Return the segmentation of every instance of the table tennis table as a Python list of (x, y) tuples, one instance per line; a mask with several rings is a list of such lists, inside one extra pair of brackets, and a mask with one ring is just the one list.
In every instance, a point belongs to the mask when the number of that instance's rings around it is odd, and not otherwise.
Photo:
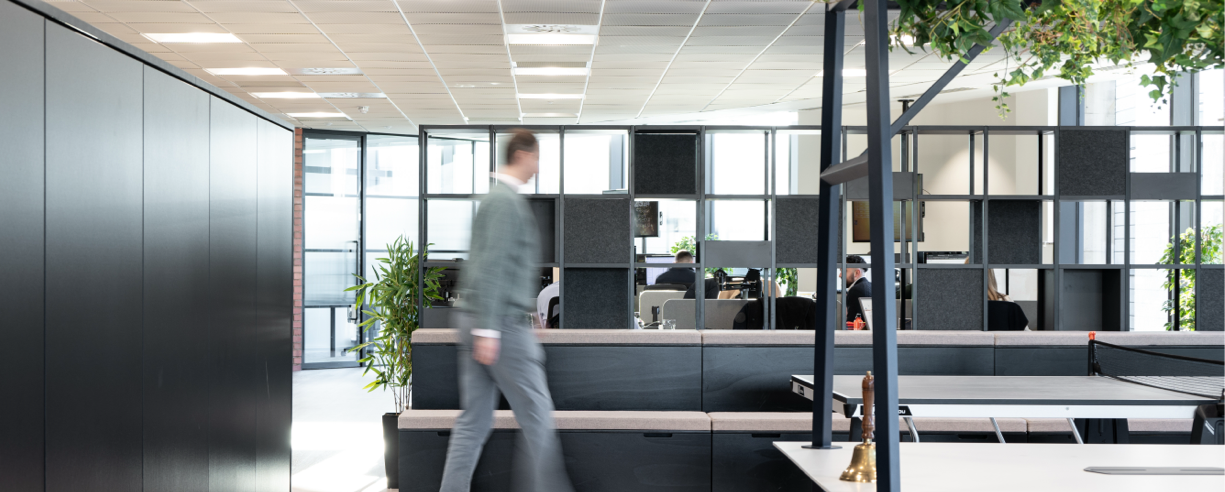
[[(995, 418), (1063, 418), (1068, 420), (1077, 442), (1084, 443), (1072, 419), (1129, 419), (1193, 418), (1199, 405), (1218, 403), (1219, 400), (1101, 376), (898, 376), (898, 394), (899, 416), (904, 417), (913, 439), (918, 439), (911, 417), (966, 418), (990, 418), (1000, 443), (1005, 441)], [(862, 376), (834, 375), (832, 396), (834, 412), (856, 420), (863, 416)], [(792, 375), (791, 391), (810, 400), (814, 398), (814, 380), (812, 375)], [(1223, 378), (1216, 378), (1205, 383), (1214, 385)], [(1185, 377), (1194, 382), (1200, 377)]]

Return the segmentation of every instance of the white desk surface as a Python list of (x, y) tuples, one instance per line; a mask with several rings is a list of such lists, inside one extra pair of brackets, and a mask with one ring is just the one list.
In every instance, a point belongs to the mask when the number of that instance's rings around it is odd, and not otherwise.
[[(1110, 444), (1072, 445), (1068, 444), (927, 443), (900, 443), (902, 490), (909, 492), (979, 492), (987, 490), (998, 492), (1078, 492), (1099, 491), (1122, 492), (1184, 491), (1225, 491), (1225, 475), (1204, 476), (1106, 475), (1083, 471), (1089, 466), (1162, 466), (1225, 467), (1225, 446)], [(850, 462), (854, 443), (838, 443), (842, 449), (826, 450), (802, 449), (808, 442), (775, 442), (774, 446), (780, 450), (826, 492), (858, 492), (875, 491), (875, 484), (844, 482), (837, 478)]]

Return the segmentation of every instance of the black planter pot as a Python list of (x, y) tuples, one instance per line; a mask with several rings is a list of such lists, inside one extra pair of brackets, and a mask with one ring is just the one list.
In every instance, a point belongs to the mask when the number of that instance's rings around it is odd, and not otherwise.
[(399, 476), (398, 467), (398, 413), (385, 413), (382, 417), (385, 469), (387, 479), (388, 489), (399, 489), (398, 480)]

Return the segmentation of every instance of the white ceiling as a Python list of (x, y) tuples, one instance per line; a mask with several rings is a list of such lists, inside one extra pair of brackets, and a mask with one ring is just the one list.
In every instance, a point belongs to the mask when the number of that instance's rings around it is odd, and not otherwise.
[[(801, 0), (49, 0), (55, 6), (272, 113), (342, 112), (352, 119), (287, 119), (305, 127), (408, 133), (421, 124), (504, 123), (547, 124), (635, 123), (705, 112), (744, 113), (746, 108), (764, 113), (820, 107), (821, 77), (824, 4)], [(891, 92), (896, 97), (921, 93), (951, 65), (921, 51), (913, 55), (896, 48), (890, 56)], [(512, 45), (505, 42), (504, 24), (542, 24), (599, 25), (597, 45)], [(212, 76), (203, 69), (235, 67), (320, 68), (359, 68), (363, 75)], [(1001, 49), (982, 54), (949, 89), (969, 87), (989, 95), (992, 74), (1003, 67)], [(590, 62), (590, 76), (514, 76), (511, 62)], [(229, 32), (244, 41), (240, 44), (155, 44), (140, 33)], [(258, 99), (251, 92), (386, 93), (386, 99)], [(846, 67), (863, 67), (862, 24), (857, 11), (850, 11), (846, 29)], [(515, 92), (585, 94), (582, 100), (519, 100)], [(846, 103), (863, 101), (863, 78), (845, 79)], [(525, 113), (558, 113), (575, 116), (519, 119)]]

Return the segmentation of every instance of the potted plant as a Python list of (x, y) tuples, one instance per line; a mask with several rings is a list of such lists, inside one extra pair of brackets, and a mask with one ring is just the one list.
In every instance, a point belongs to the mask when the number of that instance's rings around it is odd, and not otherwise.
[(1141, 84), (1150, 88), (1150, 95), (1155, 102), (1171, 92), (1178, 73), (1193, 73), (1225, 66), (1225, 38), (1222, 33), (1224, 10), (1220, 1), (1171, 0), (896, 0), (901, 9), (890, 30), (894, 45), (910, 51), (909, 45), (920, 47), (948, 60), (961, 58), (977, 43), (990, 46), (992, 40), (988, 30), (997, 23), (1009, 20), (1016, 22), (998, 37), (1005, 52), (1005, 65), (996, 74), (997, 109), (1003, 117), (1009, 110), (1004, 100), (1008, 95), (1004, 88), (1043, 78), (1047, 73), (1081, 86), (1095, 73), (1092, 65), (1107, 62), (1129, 66), (1145, 63), (1152, 64), (1153, 75), (1142, 76)]
[(374, 337), (354, 347), (350, 351), (364, 350), (365, 355), (360, 361), (365, 367), (363, 375), (374, 373), (375, 379), (364, 387), (370, 391), (381, 388), (392, 393), (396, 412), (385, 413), (382, 420), (385, 449), (385, 465), (389, 489), (398, 489), (398, 415), (410, 404), (412, 372), (412, 334), (420, 325), (419, 296), (424, 296), (426, 308), (431, 300), (441, 300), (439, 282), (443, 268), (426, 269), (424, 273), (424, 289), (418, 288), (418, 270), (426, 253), (424, 248), (419, 256), (412, 245), (401, 236), (387, 246), (387, 257), (377, 259), (373, 282), (357, 274), (360, 284), (345, 291), (357, 291), (354, 309), (359, 309), (367, 317), (357, 327)]
[[(1166, 274), (1166, 280), (1161, 287), (1172, 293), (1176, 284), (1179, 286), (1179, 298), (1167, 300), (1161, 309), (1173, 318), (1176, 302), (1181, 316), (1176, 320), (1164, 324), (1167, 331), (1175, 330), (1175, 322), (1179, 331), (1194, 331), (1196, 327), (1196, 269), (1169, 269)], [(1158, 264), (1195, 264), (1195, 252), (1196, 234), (1194, 228), (1188, 228), (1184, 233), (1176, 237), (1168, 244)], [(1200, 251), (1202, 264), (1220, 263), (1222, 259), (1222, 245), (1223, 237), (1221, 224), (1217, 224), (1202, 229), (1201, 247)], [(1179, 244), (1178, 257), (1175, 259), (1175, 240)]]

